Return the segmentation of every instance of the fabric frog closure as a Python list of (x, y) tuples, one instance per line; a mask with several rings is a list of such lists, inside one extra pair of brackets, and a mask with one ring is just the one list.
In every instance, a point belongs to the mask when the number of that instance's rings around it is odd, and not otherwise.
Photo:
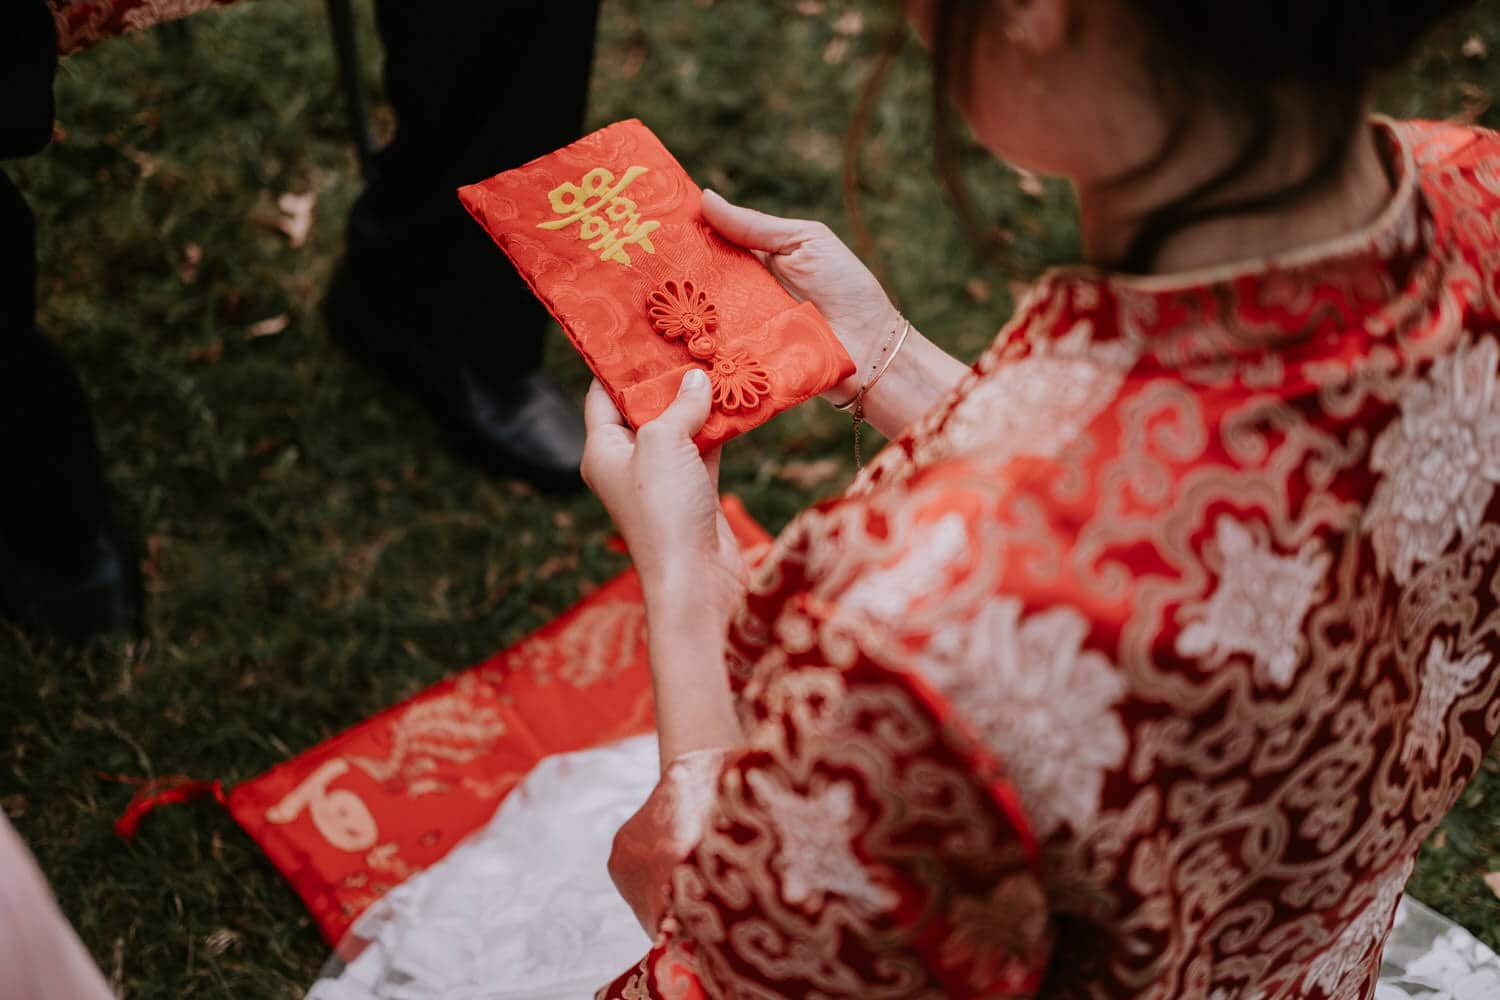
[(671, 279), (664, 282), (648, 295), (648, 313), (655, 331), (669, 342), (682, 341), (694, 360), (709, 362), (707, 372), (712, 386), (714, 407), (729, 413), (754, 409), (770, 394), (769, 372), (756, 359), (743, 350), (722, 350), (718, 338), (719, 318), (717, 308), (707, 295), (691, 281)]

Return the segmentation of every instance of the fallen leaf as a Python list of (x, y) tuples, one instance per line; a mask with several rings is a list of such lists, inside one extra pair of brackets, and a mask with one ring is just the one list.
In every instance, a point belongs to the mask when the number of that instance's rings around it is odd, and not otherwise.
[(284, 331), (289, 325), (290, 320), (288, 314), (280, 314), (257, 322), (248, 327), (246, 333), (247, 339), (253, 339), (277, 335)]
[(1457, 117), (1459, 121), (1471, 125), (1476, 125), (1492, 105), (1492, 100), (1487, 91), (1473, 84), (1465, 83), (1460, 85), (1459, 91), (1464, 99), (1464, 104)]
[(983, 278), (976, 277), (970, 279), (966, 284), (965, 289), (970, 298), (977, 303), (989, 303), (993, 296), (993, 290), (991, 284)]
[(154, 157), (133, 146), (123, 145), (120, 151), (128, 159), (137, 166), (143, 179), (152, 177), (158, 171), (158, 162)]
[(1445, 829), (1439, 829), (1431, 839), (1430, 845), (1433, 850), (1441, 850), (1445, 848), (1447, 844), (1447, 833)]
[(646, 49), (644, 45), (637, 43), (632, 43), (626, 47), (623, 57), (620, 61), (619, 72), (622, 78), (629, 80), (636, 79), (644, 65), (646, 58)]
[(1019, 187), (1023, 193), (1035, 199), (1039, 199), (1045, 194), (1045, 186), (1042, 180), (1036, 175), (1024, 170), (1017, 170), (1020, 176)]
[(215, 339), (212, 343), (195, 348), (188, 353), (187, 359), (190, 364), (216, 364), (221, 358), (225, 348), (221, 340)]
[(796, 7), (797, 12), (803, 16), (808, 17), (813, 17), (821, 15), (824, 12), (825, 6), (822, 0), (798, 0)]
[(847, 36), (859, 35), (863, 29), (864, 21), (862, 13), (858, 10), (849, 10), (836, 20), (833, 27), (836, 34)]
[(570, 572), (576, 568), (578, 564), (577, 556), (572, 555), (551, 557), (543, 562), (534, 572), (533, 578), (538, 581), (543, 581), (551, 579), (561, 573)]
[(801, 488), (814, 488), (838, 476), (842, 470), (842, 462), (838, 459), (832, 457), (809, 461), (793, 461), (785, 463), (776, 472), (777, 477)]
[(1484, 876), (1483, 881), (1493, 894), (1500, 898), (1500, 872), (1491, 872)]
[(1461, 48), (1462, 55), (1470, 60), (1481, 61), (1487, 59), (1489, 52), (1487, 43), (1480, 35), (1474, 34), (1466, 39)]
[(146, 593), (164, 593), (168, 588), (162, 566), (162, 550), (170, 544), (169, 538), (159, 535), (153, 534), (146, 537), (144, 558), (140, 561), (139, 570)]
[(179, 279), (187, 286), (195, 283), (199, 275), (199, 269), (203, 256), (202, 247), (196, 243), (189, 243), (183, 249), (183, 261), (178, 270)]
[(292, 248), (299, 248), (304, 245), (310, 233), (317, 197), (316, 193), (311, 191), (303, 194), (285, 193), (278, 198), (277, 205), (282, 215), (277, 226), (287, 237)]
[(430, 593), (431, 601), (442, 613), (443, 617), (448, 617), (447, 596), (452, 584), (451, 578), (447, 575), (442, 575), (434, 582)]
[(214, 931), (207, 936), (204, 942), (205, 951), (211, 956), (219, 956), (231, 950), (236, 949), (240, 942), (240, 936), (235, 932), (226, 928), (221, 928)]
[(813, 129), (797, 129), (788, 138), (788, 148), (799, 157), (811, 164), (830, 171), (839, 167), (843, 160), (843, 151), (841, 143), (828, 133)]
[(823, 52), (823, 61), (829, 65), (836, 65), (842, 63), (848, 55), (850, 44), (847, 36), (840, 35), (832, 39), (825, 48)]

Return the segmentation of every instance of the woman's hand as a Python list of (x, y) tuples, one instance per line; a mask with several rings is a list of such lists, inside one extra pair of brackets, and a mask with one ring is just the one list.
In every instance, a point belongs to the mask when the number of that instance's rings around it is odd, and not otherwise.
[(913, 329), (897, 354), (881, 360), (904, 321), (874, 276), (826, 226), (816, 222), (788, 220), (732, 205), (714, 192), (704, 192), (702, 207), (706, 220), (728, 241), (755, 252), (793, 297), (815, 304), (856, 364), (855, 374), (824, 394), (828, 400), (838, 405), (851, 401), (877, 370), (882, 372), (877, 388), (862, 399), (862, 416), (888, 438), (894, 438), (924, 414), (963, 377), (969, 368)]
[(873, 274), (827, 226), (819, 222), (785, 219), (733, 205), (713, 191), (705, 191), (702, 202), (703, 217), (727, 240), (756, 253), (795, 299), (812, 302), (827, 321), (856, 364), (856, 373), (825, 395), (837, 403), (851, 399), (868, 377), (872, 364), (902, 321), (899, 313)]
[(693, 440), (712, 407), (708, 376), (696, 368), (686, 374), (675, 401), (657, 418), (632, 432), (597, 379), (590, 387), (584, 410), (588, 433), (581, 470), (584, 480), (600, 498), (625, 541), (642, 581), (648, 606), (660, 608), (665, 614), (687, 613), (726, 623), (743, 599), (747, 574), (740, 550), (721, 508), (717, 491), (719, 451), (702, 456)]

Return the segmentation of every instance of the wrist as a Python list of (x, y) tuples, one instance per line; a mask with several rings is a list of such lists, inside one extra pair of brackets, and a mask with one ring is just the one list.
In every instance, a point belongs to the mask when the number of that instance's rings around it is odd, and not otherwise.
[(723, 579), (725, 575), (715, 567), (674, 563), (641, 575), (644, 602), (649, 620), (656, 623), (673, 623), (676, 628), (722, 633), (744, 597), (744, 587), (740, 582)]
[(883, 307), (860, 325), (858, 331), (848, 337), (845, 346), (855, 366), (855, 373), (824, 393), (824, 397), (837, 406), (851, 401), (870, 379), (872, 369), (879, 366), (883, 352), (889, 349), (894, 335), (898, 335), (907, 320), (888, 300)]

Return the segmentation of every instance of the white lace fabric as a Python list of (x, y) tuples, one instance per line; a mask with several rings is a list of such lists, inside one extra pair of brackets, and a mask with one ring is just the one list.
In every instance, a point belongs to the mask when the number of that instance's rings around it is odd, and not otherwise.
[(606, 866), (614, 833), (645, 801), (658, 779), (657, 744), (652, 734), (590, 750), (546, 758), (504, 802), (491, 821), (433, 867), (401, 884), (359, 919), (338, 952), (357, 955), (348, 965), (333, 959), (307, 1000), (575, 1000), (586, 998), (645, 953), (651, 943), (612, 884)]

